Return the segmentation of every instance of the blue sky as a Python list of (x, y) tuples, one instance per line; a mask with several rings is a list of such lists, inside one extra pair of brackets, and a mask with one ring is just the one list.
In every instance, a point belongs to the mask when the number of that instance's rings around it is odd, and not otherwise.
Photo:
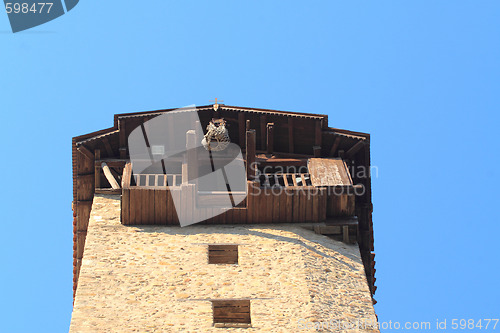
[(157, 1), (121, 3), (114, 1), (83, 1), (70, 12), (50, 23), (12, 35), (6, 13), (0, 13), (0, 142), (2, 186), (0, 193), (0, 332), (67, 332), (72, 308), (72, 222), (71, 137), (111, 126), (115, 113), (208, 104), (215, 96), (224, 100), (225, 104), (328, 114), (330, 126), (372, 133), (372, 164), (379, 168), (379, 177), (373, 180), (374, 223), (377, 278), (376, 311), (381, 321), (426, 321), (499, 317), (498, 206), (499, 169), (497, 128), (500, 108), (500, 3), (496, 1), (374, 1), (362, 3), (353, 1), (250, 1)]

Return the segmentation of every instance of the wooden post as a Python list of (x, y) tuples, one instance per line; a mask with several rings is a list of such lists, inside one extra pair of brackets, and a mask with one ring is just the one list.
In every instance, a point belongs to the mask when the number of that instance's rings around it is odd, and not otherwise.
[[(95, 163), (95, 185), (95, 189), (101, 188), (100, 175), (101, 167), (99, 164)], [(99, 149), (95, 149), (94, 153), (95, 159), (95, 161), (99, 161), (100, 159), (100, 151)]]
[(330, 156), (333, 157), (335, 156), (335, 152), (336, 153), (341, 141), (341, 137), (336, 137), (334, 142), (331, 148), (330, 152)]
[(246, 126), (245, 121), (245, 115), (243, 112), (239, 112), (238, 115), (238, 119), (239, 139), (239, 144), (242, 149), (245, 145)]
[(194, 183), (198, 177), (197, 153), (196, 148), (196, 133), (193, 129), (186, 132), (186, 147), (187, 153), (186, 151), (187, 159), (187, 182)]
[(261, 117), (260, 115), (260, 121), (261, 139), (261, 150), (265, 150), (266, 144), (266, 125), (267, 121), (266, 119), (266, 115), (262, 115)]
[(256, 166), (255, 162), (256, 158), (256, 131), (252, 129), (246, 132), (246, 157), (247, 179), (251, 181), (255, 180), (256, 170)]
[(250, 120), (248, 120), (250, 119), (246, 120), (246, 131), (250, 130)]
[(268, 154), (272, 154), (273, 153), (274, 143), (274, 123), (268, 123), (267, 126), (267, 152)]
[(321, 146), (322, 144), (322, 121), (320, 120), (316, 120), (315, 125), (315, 146)]
[(294, 153), (294, 133), (293, 122), (293, 118), (289, 117), (288, 120), (288, 127), (289, 147), (289, 151), (290, 153)]

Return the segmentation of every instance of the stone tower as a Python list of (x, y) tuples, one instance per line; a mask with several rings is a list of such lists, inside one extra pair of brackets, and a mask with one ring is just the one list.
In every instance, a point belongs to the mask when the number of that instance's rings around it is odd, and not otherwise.
[[(115, 115), (112, 128), (73, 138), (74, 306), (70, 332), (184, 332), (240, 331), (295, 332), (300, 331), (345, 332), (377, 332), (373, 295), (375, 291), (370, 166), (370, 136), (366, 134), (328, 127), (328, 117), (322, 115), (228, 106), (216, 104), (202, 107)], [(222, 189), (209, 188), (217, 170), (212, 159), (214, 155), (226, 164), (242, 165), (241, 187), (225, 182)], [(186, 149), (175, 154), (165, 154), (173, 141)], [(138, 144), (130, 139), (138, 133), (144, 139)], [(237, 148), (238, 154), (229, 154), (229, 142)], [(166, 117), (175, 117), (176, 122), (158, 123)], [(210, 136), (213, 129), (225, 135)], [(140, 145), (146, 154), (136, 153)], [(225, 199), (231, 206), (220, 204)]]

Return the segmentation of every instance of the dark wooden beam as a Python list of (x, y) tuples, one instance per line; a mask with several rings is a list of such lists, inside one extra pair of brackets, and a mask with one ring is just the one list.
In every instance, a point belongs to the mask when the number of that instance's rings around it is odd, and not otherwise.
[(333, 157), (334, 157), (341, 142), (341, 137), (336, 137), (330, 151), (330, 156)]
[(95, 158), (94, 154), (84, 145), (82, 144), (78, 146), (77, 145), (77, 150), (89, 159), (93, 161)]
[[(100, 178), (101, 174), (100, 175), (101, 169), (101, 165), (97, 165), (96, 163), (95, 167), (95, 171), (94, 175), (95, 179), (95, 188), (100, 188), (101, 186)], [(94, 152), (95, 158), (96, 160), (100, 160), (101, 156), (100, 155), (100, 150), (98, 149), (97, 148)]]
[(316, 120), (315, 123), (315, 146), (321, 146), (322, 144), (322, 127), (321, 120)]
[(272, 154), (274, 150), (274, 123), (268, 123), (267, 126), (267, 152), (268, 154)]
[(251, 124), (249, 119), (247, 120), (246, 121), (246, 131), (250, 130), (251, 128)]
[(245, 119), (245, 115), (243, 112), (239, 112), (238, 115), (238, 121), (239, 139), (239, 143), (240, 147), (244, 147), (245, 145), (246, 128)]
[(290, 153), (294, 153), (294, 134), (293, 119), (294, 118), (290, 117), (288, 119), (288, 133), (289, 151)]
[(254, 180), (256, 174), (257, 168), (255, 163), (256, 159), (256, 134), (255, 130), (247, 130), (246, 133), (246, 156), (247, 180)]
[(266, 144), (266, 123), (267, 125), (266, 115), (261, 115), (260, 118), (260, 122), (261, 140), (261, 150), (265, 150)]
[(102, 141), (107, 153), (107, 157), (110, 158), (114, 156), (114, 154), (111, 146), (109, 142), (107, 137), (104, 137)]
[(346, 152), (346, 156), (350, 158), (354, 157), (354, 156), (361, 148), (365, 146), (365, 142), (364, 140), (360, 140), (352, 147)]

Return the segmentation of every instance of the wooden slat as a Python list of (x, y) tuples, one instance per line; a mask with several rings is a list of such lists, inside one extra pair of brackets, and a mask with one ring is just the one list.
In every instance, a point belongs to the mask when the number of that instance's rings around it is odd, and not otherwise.
[(319, 218), (319, 211), (320, 189), (316, 188), (314, 188), (314, 192), (312, 196), (312, 221), (314, 222), (318, 222)]
[(125, 225), (131, 224), (130, 223), (129, 215), (130, 213), (130, 191), (128, 188), (122, 190), (121, 207), (121, 223)]
[(271, 223), (273, 219), (274, 198), (274, 196), (270, 187), (264, 189), (266, 192), (266, 199), (265, 197), (266, 203), (266, 217), (265, 219), (266, 223)]
[(294, 153), (294, 130), (293, 119), (294, 118), (290, 117), (288, 119), (288, 135), (289, 151), (290, 153)]
[(300, 220), (300, 205), (301, 199), (300, 192), (301, 192), (300, 188), (294, 188), (293, 191), (293, 222), (299, 222)]
[(270, 189), (273, 202), (272, 215), (272, 222), (279, 222), (280, 220), (280, 211), (281, 197), (278, 193), (282, 190), (279, 188), (274, 188), (274, 187)]

